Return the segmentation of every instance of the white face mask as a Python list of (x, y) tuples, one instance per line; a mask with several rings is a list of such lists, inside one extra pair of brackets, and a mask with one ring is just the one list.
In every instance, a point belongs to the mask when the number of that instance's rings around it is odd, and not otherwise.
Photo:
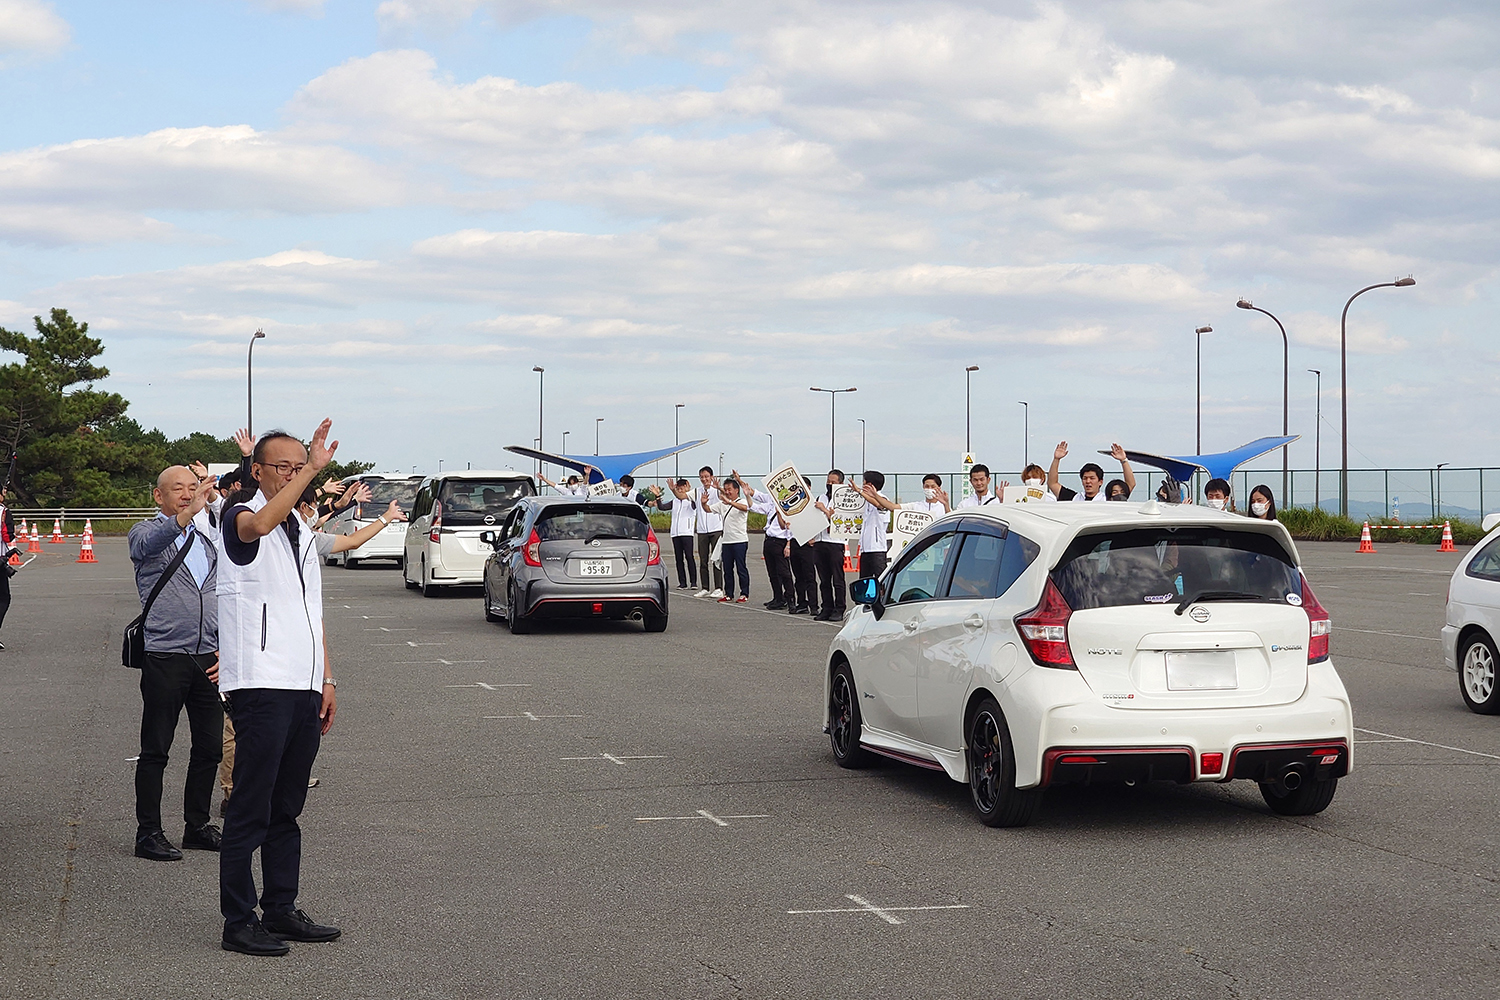
[(936, 500), (937, 490), (934, 488), (924, 488), (924, 496), (926, 500), (930, 502)]
[(1214, 509), (1219, 510), (1224, 510), (1227, 505), (1227, 500), (1222, 498), (1211, 498), (1207, 500), (1208, 505)]
[(1267, 514), (1269, 507), (1269, 503), (1262, 501), (1253, 501), (1251, 504), (1251, 510), (1254, 515), (1258, 517), (1262, 517)]
[(1031, 478), (1023, 481), (1025, 486), (1034, 488), (1039, 487), (1043, 484), (1043, 479)]

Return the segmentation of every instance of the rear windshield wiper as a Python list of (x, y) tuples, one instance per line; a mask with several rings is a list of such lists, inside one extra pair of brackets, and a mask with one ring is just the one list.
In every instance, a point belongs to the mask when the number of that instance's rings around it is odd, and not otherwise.
[(1175, 611), (1176, 615), (1181, 616), (1191, 604), (1208, 601), (1245, 601), (1258, 602), (1266, 600), (1263, 595), (1236, 591), (1218, 590), (1203, 590), (1188, 596), (1181, 601)]
[(590, 544), (597, 540), (606, 539), (633, 540), (637, 540), (630, 536), (608, 533), (599, 533), (590, 536), (585, 540), (585, 544)]

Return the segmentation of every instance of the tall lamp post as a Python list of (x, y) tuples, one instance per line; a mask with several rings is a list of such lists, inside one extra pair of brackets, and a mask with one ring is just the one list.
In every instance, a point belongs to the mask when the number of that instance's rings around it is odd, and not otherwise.
[(1436, 474), (1436, 495), (1434, 504), (1435, 514), (1434, 521), (1441, 517), (1441, 469), (1450, 463), (1440, 463), (1435, 466)]
[[(1266, 310), (1255, 306), (1248, 300), (1241, 298), (1236, 304), (1238, 308), (1260, 312), (1268, 316), (1277, 324), (1283, 338), (1283, 422), (1282, 437), (1289, 437), (1289, 347), (1288, 338), (1284, 326), (1278, 318)], [(1284, 504), (1287, 498), (1289, 475), (1289, 446), (1284, 444), (1282, 449), (1283, 453), (1283, 463), (1282, 496)]]
[[(674, 445), (680, 446), (680, 411), (686, 405), (680, 403), (674, 405)], [(680, 455), (674, 453), (674, 474), (673, 481), (675, 486), (676, 480), (680, 478)]]
[(1320, 441), (1321, 429), (1321, 370), (1309, 369), (1306, 370), (1316, 376), (1315, 417), (1315, 488), (1314, 505), (1315, 509), (1321, 509), (1320, 488), (1321, 449)]
[(600, 453), (599, 447), (600, 435), (600, 426), (605, 418), (596, 418), (596, 445), (595, 456), (597, 457)]
[(1213, 333), (1212, 327), (1206, 325), (1195, 329), (1197, 350), (1196, 411), (1196, 454), (1202, 455), (1201, 432), (1201, 340), (1203, 335)]
[(965, 368), (966, 376), (966, 435), (965, 454), (972, 454), (971, 443), (971, 393), (970, 389), (972, 372), (979, 370), (979, 366), (972, 365)]
[(1023, 407), (1023, 468), (1029, 464), (1029, 403), (1026, 401), (1018, 401)]
[(774, 439), (773, 434), (768, 432), (766, 435), (768, 439), (768, 462), (767, 475), (775, 468), (774, 463)]
[(253, 437), (253, 411), (252, 406), (253, 400), (252, 385), (253, 351), (255, 342), (260, 339), (265, 339), (265, 334), (258, 328), (251, 337), (247, 354), (247, 422), (246, 429)]
[(828, 389), (816, 387), (810, 387), (810, 391), (828, 393), (830, 397), (830, 468), (836, 468), (836, 398), (837, 394), (857, 391), (857, 387), (851, 387), (843, 389)]
[(1361, 289), (1348, 299), (1341, 315), (1340, 350), (1341, 453), (1340, 480), (1340, 515), (1348, 517), (1348, 442), (1346, 332), (1347, 313), (1354, 300), (1366, 292), (1380, 287), (1407, 287), (1415, 285), (1415, 279), (1410, 276), (1389, 282), (1374, 284)]
[(866, 422), (865, 418), (858, 418), (858, 421), (861, 425), (861, 471), (868, 468), (866, 453)]
[[(532, 370), (539, 375), (538, 392), (538, 451), (542, 446), (540, 442), (544, 441), (543, 424), (544, 378), (545, 369), (540, 366), (534, 366)], [(546, 472), (544, 464), (538, 458), (538, 470), (539, 474)]]
[(566, 457), (567, 447), (567, 439), (570, 433), (569, 431), (564, 431), (562, 434), (562, 454)]

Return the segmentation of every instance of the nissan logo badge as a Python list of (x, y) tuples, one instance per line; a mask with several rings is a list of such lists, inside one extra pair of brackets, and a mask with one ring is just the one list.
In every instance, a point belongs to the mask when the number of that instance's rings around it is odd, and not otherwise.
[(1189, 613), (1190, 617), (1194, 620), (1201, 623), (1206, 622), (1210, 619), (1211, 615), (1208, 609), (1201, 606), (1195, 606)]
[(492, 525), (495, 521), (495, 516), (488, 514), (484, 516), (484, 523), (488, 525)]

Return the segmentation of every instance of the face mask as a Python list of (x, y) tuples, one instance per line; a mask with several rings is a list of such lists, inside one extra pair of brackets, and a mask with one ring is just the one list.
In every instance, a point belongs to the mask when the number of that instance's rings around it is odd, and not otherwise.
[(924, 488), (924, 497), (929, 502), (936, 500), (937, 491), (935, 488)]
[(1210, 498), (1207, 502), (1210, 507), (1217, 510), (1224, 510), (1227, 505), (1227, 500), (1222, 498)]
[(1269, 503), (1262, 501), (1255, 501), (1251, 503), (1251, 510), (1254, 515), (1258, 517), (1262, 517), (1269, 511)]
[(1023, 480), (1025, 486), (1035, 488), (1042, 486), (1043, 480), (1036, 478)]

